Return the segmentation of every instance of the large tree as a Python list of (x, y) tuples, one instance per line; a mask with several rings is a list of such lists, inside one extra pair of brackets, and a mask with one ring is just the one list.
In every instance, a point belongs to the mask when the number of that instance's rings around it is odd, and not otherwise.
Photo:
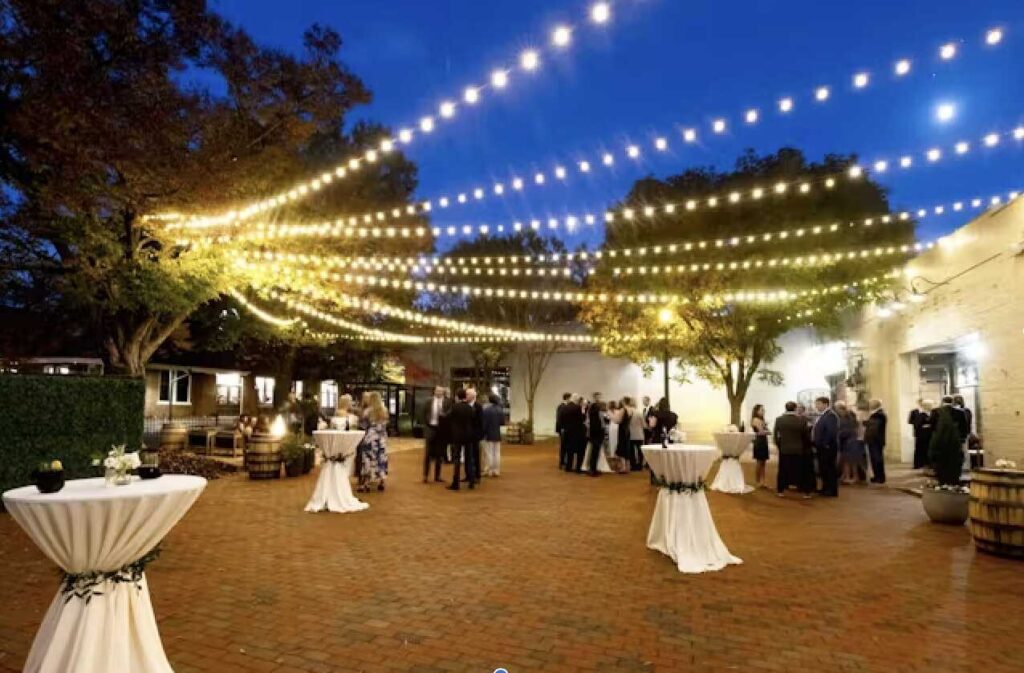
[[(189, 213), (225, 210), (243, 201), (271, 194), (361, 148), (378, 145), (386, 130), (370, 124), (345, 125), (351, 110), (370, 101), (370, 92), (338, 59), (342, 40), (333, 31), (316, 25), (307, 31), (300, 57), (256, 44), (246, 33), (207, 9), (203, 0), (99, 0), (77, 3), (54, 0), (0, 0), (0, 188), (4, 225), (0, 240), (0, 265), (5, 289), (27, 284), (43, 288), (55, 307), (89, 319), (113, 369), (138, 376), (154, 350), (179, 328), (190, 313), (234, 284), (229, 263), (235, 254), (220, 247), (191, 248), (174, 245), (177, 235), (145, 215), (167, 211)], [(391, 153), (371, 168), (276, 217), (312, 217), (321, 212), (399, 205), (408, 200), (416, 182), (415, 168), (398, 153)], [(7, 304), (26, 309), (22, 293), (4, 296)]]
[[(609, 293), (636, 292), (683, 295), (679, 302), (588, 304), (581, 317), (603, 340), (603, 351), (646, 365), (667, 356), (724, 390), (730, 406), (730, 421), (739, 424), (742, 405), (751, 382), (760, 379), (779, 386), (783, 376), (769, 367), (779, 353), (778, 337), (793, 328), (810, 325), (827, 330), (835, 327), (843, 309), (871, 301), (889, 289), (892, 281), (879, 281), (841, 292), (820, 293), (792, 300), (762, 303), (722, 297), (731, 290), (821, 290), (887, 274), (904, 259), (890, 254), (824, 264), (755, 266), (760, 261), (907, 243), (913, 240), (914, 223), (906, 219), (868, 227), (849, 224), (890, 212), (886, 191), (867, 177), (848, 178), (856, 157), (829, 155), (820, 162), (809, 162), (800, 151), (787, 148), (766, 156), (742, 155), (733, 171), (720, 172), (710, 168), (691, 169), (664, 179), (646, 178), (638, 181), (620, 205), (637, 213), (631, 221), (621, 217), (608, 225), (604, 249), (646, 248), (647, 255), (604, 255), (589, 280), (591, 288)], [(711, 263), (711, 269), (678, 273), (640, 273), (639, 266), (688, 265)], [(763, 241), (764, 234), (802, 229), (807, 233)], [(743, 195), (736, 204), (730, 201), (733, 191)], [(701, 206), (692, 210), (684, 206), (691, 199)], [(675, 254), (666, 253), (672, 243), (680, 243)], [(667, 213), (664, 204), (676, 204), (675, 212)], [(707, 206), (711, 197), (719, 198), (716, 207)], [(783, 194), (775, 191), (780, 182), (787, 186)], [(649, 206), (656, 207), (652, 217), (644, 215)], [(812, 235), (815, 226), (822, 227), (823, 235)], [(636, 268), (631, 276), (623, 271), (628, 265)], [(806, 194), (799, 189), (804, 182), (811, 187)], [(752, 198), (754, 189), (762, 189), (757, 199)], [(660, 244), (662, 255), (653, 251)], [(695, 243), (688, 251), (685, 242)]]

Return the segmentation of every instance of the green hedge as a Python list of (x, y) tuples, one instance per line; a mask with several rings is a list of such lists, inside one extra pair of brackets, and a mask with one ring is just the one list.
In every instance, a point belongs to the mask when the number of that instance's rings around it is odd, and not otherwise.
[(126, 444), (131, 449), (137, 449), (142, 443), (144, 409), (144, 380), (138, 379), (104, 377), (0, 375), (0, 491), (31, 483), (31, 473), (41, 461), (58, 459), (63, 462), (67, 478), (94, 476), (90, 466), (92, 454), (109, 450), (112, 444)]

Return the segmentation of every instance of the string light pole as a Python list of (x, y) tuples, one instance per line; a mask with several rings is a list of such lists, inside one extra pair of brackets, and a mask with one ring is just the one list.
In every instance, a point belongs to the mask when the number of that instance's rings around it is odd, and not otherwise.
[(658, 316), (658, 320), (663, 329), (663, 365), (664, 387), (664, 397), (666, 404), (670, 406), (669, 383), (669, 359), (668, 328), (672, 322), (674, 317), (673, 311), (669, 307), (665, 307), (659, 310)]

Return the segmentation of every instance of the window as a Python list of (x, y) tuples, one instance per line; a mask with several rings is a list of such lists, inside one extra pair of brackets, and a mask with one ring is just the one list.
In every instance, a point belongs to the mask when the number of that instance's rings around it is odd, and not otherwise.
[(233, 372), (231, 373), (220, 373), (216, 374), (216, 393), (217, 403), (221, 405), (238, 404), (241, 398), (241, 375)]
[(184, 370), (161, 370), (160, 374), (159, 387), (159, 402), (162, 404), (185, 405), (190, 403), (191, 374)]
[(335, 381), (330, 380), (321, 382), (320, 391), (320, 404), (322, 408), (336, 408), (338, 400), (338, 386)]
[(256, 389), (257, 403), (260, 405), (273, 405), (275, 386), (275, 379), (271, 377), (260, 377), (256, 376), (254, 380)]
[(303, 381), (292, 381), (291, 392), (295, 394), (297, 398), (301, 399), (303, 392)]
[(70, 374), (70, 367), (66, 365), (45, 365), (43, 368), (43, 373), (51, 375), (66, 375)]

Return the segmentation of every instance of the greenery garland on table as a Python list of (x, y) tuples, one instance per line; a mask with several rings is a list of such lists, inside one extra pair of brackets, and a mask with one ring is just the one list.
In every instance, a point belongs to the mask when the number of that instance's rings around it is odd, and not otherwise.
[(158, 545), (138, 559), (116, 570), (110, 571), (90, 571), (82, 573), (65, 573), (61, 589), (65, 605), (75, 598), (84, 599), (88, 605), (93, 596), (102, 596), (103, 592), (98, 590), (101, 584), (108, 581), (118, 584), (134, 584), (137, 590), (141, 590), (141, 581), (146, 567), (160, 555), (160, 546)]
[(325, 460), (341, 464), (345, 464), (350, 457), (355, 454), (338, 454), (333, 456), (325, 456)]
[(736, 455), (729, 455), (723, 454), (722, 456), (722, 460), (740, 460), (740, 456)]
[(653, 482), (655, 486), (668, 489), (671, 493), (681, 493), (694, 494), (703, 491), (705, 487), (703, 479), (699, 480), (695, 483), (681, 482), (670, 482), (666, 479), (659, 476), (655, 476)]

